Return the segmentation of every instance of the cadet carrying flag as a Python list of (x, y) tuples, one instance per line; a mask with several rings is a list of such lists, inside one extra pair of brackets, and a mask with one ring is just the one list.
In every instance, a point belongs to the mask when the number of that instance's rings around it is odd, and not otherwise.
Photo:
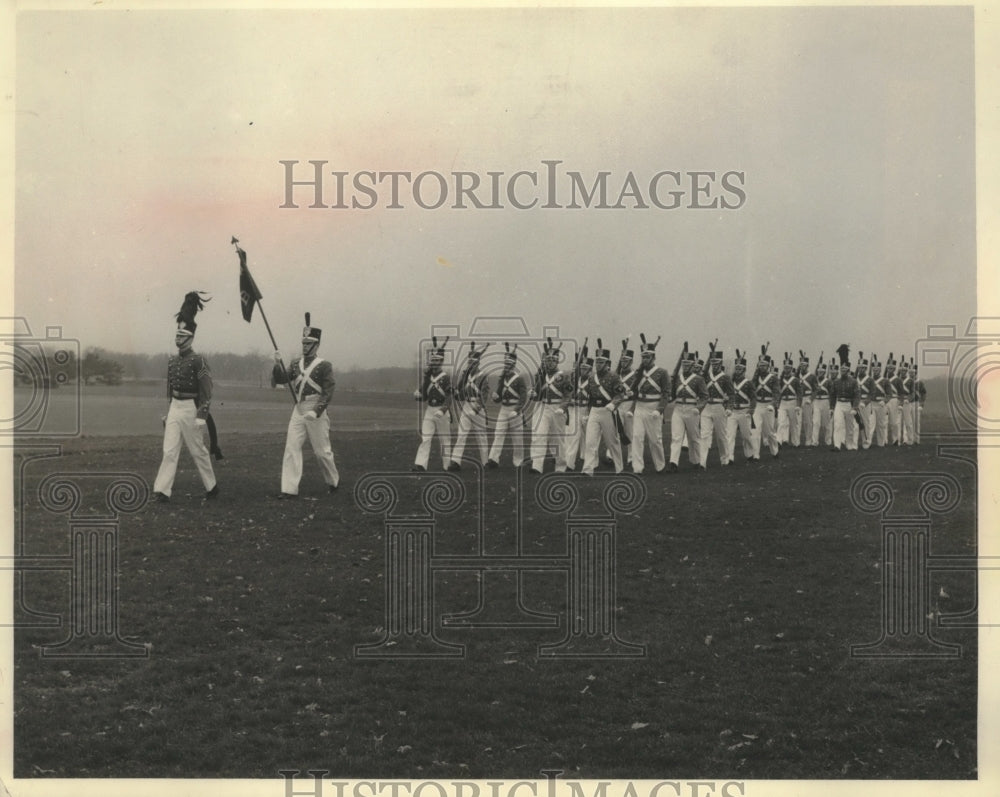
[(234, 236), (231, 241), (236, 247), (240, 262), (240, 273), (239, 284), (242, 315), (245, 321), (250, 322), (255, 304), (262, 299), (262, 295), (246, 265), (246, 253), (238, 244), (238, 240)]

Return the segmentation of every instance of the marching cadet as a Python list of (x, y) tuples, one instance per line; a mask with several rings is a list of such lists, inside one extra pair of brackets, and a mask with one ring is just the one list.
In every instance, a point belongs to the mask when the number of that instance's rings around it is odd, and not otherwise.
[(493, 401), (501, 405), (497, 418), (493, 442), (487, 463), (490, 468), (498, 467), (502, 451), (508, 431), (511, 435), (513, 448), (513, 465), (520, 468), (524, 460), (524, 427), (525, 423), (523, 412), (528, 400), (529, 392), (523, 376), (516, 371), (517, 357), (517, 343), (512, 347), (505, 341), (504, 367), (492, 397)]
[(708, 399), (707, 389), (703, 377), (695, 371), (695, 366), (698, 361), (697, 353), (688, 353), (685, 348), (682, 352), (681, 371), (675, 374), (672, 384), (672, 398), (674, 405), (671, 420), (670, 472), (677, 472), (684, 437), (687, 436), (689, 462), (696, 466), (701, 463), (700, 438), (701, 433), (700, 420), (701, 410), (706, 406)]
[[(698, 352), (695, 352), (692, 368), (692, 372), (703, 380), (705, 379), (704, 373), (705, 361), (701, 359)], [(699, 457), (708, 455), (711, 444), (711, 438), (709, 438), (708, 448), (701, 449), (700, 420), (700, 412), (699, 414), (698, 426), (699, 432)], [(681, 451), (689, 450), (689, 443), (686, 428), (683, 434), (681, 445)]]
[(715, 350), (713, 342), (710, 352), (708, 376), (706, 380), (707, 404), (701, 413), (699, 434), (700, 464), (703, 469), (707, 469), (708, 454), (711, 447), (714, 429), (715, 442), (719, 452), (720, 464), (727, 465), (733, 455), (729, 448), (729, 439), (727, 433), (727, 422), (731, 412), (731, 405), (734, 389), (731, 379), (725, 372), (721, 350)]
[(753, 460), (759, 460), (762, 443), (766, 444), (774, 458), (778, 458), (780, 448), (775, 431), (776, 419), (780, 394), (779, 390), (778, 375), (774, 370), (772, 358), (766, 353), (766, 346), (762, 346), (756, 372), (752, 380), (756, 403), (753, 415), (756, 432), (753, 436)]
[(551, 444), (556, 450), (556, 470), (565, 470), (566, 464), (563, 460), (564, 444), (569, 401), (573, 388), (571, 378), (558, 369), (561, 345), (554, 347), (549, 337), (543, 347), (543, 366), (536, 380), (536, 385), (530, 396), (539, 402), (536, 409), (531, 444), (531, 472), (537, 474), (543, 472), (546, 453)]
[(885, 373), (888, 388), (886, 406), (888, 425), (888, 432), (887, 445), (899, 445), (901, 440), (901, 412), (899, 396), (902, 386), (900, 379), (896, 372), (897, 363), (891, 351), (886, 366)]
[(208, 424), (213, 385), (210, 369), (205, 358), (192, 350), (196, 327), (195, 316), (204, 306), (205, 301), (196, 290), (186, 294), (180, 310), (176, 315), (175, 345), (178, 353), (169, 357), (167, 373), (167, 388), (170, 401), (168, 412), (164, 419), (163, 455), (153, 487), (153, 494), (158, 502), (169, 502), (176, 473), (182, 440), (191, 455), (205, 489), (205, 499), (212, 500), (218, 496), (219, 490), (208, 450), (204, 444), (203, 431)]
[(870, 435), (872, 442), (879, 447), (885, 447), (888, 437), (888, 413), (887, 404), (891, 394), (891, 389), (888, 378), (882, 375), (882, 365), (874, 354), (871, 363), (871, 376), (869, 402), (870, 417), (872, 421)]
[(795, 441), (801, 441), (801, 446), (809, 446), (811, 439), (813, 393), (814, 395), (816, 376), (809, 371), (810, 360), (801, 349), (798, 370), (798, 376), (801, 389), (801, 397), (802, 401), (800, 410), (796, 413), (792, 436)]
[(847, 450), (856, 450), (857, 446), (854, 440), (853, 426), (860, 402), (860, 392), (857, 380), (850, 373), (849, 348), (847, 344), (842, 344), (837, 350), (840, 360), (839, 377), (831, 382), (829, 393), (829, 401), (833, 417), (833, 433), (832, 450), (840, 452), (841, 446), (846, 446)]
[[(633, 391), (638, 369), (633, 369), (634, 357), (634, 351), (628, 348), (629, 338), (621, 340), (622, 346), (621, 353), (615, 371), (621, 379), (626, 391), (626, 401), (633, 399)], [(624, 435), (621, 441), (623, 460), (629, 462), (630, 441), (633, 434), (633, 417), (626, 412), (620, 420), (624, 430)]]
[(603, 348), (602, 340), (598, 337), (594, 360), (595, 370), (586, 384), (590, 402), (590, 408), (585, 436), (585, 452), (582, 472), (592, 477), (598, 463), (598, 448), (603, 441), (611, 455), (616, 473), (621, 473), (623, 469), (622, 449), (620, 443), (620, 436), (623, 431), (620, 419), (617, 415), (618, 407), (625, 399), (626, 392), (621, 378), (610, 369), (610, 351)]
[(465, 368), (457, 381), (453, 397), (461, 403), (457, 436), (452, 452), (452, 460), (448, 467), (449, 472), (461, 470), (461, 462), (467, 438), (471, 432), (479, 448), (481, 464), (486, 465), (488, 458), (488, 444), (487, 433), (488, 419), (485, 407), (484, 396), (489, 394), (489, 383), (488, 376), (480, 371), (481, 356), (488, 347), (488, 343), (480, 349), (476, 348), (473, 340)]
[(812, 411), (812, 425), (810, 445), (818, 446), (822, 438), (823, 445), (832, 446), (832, 417), (829, 404), (829, 387), (831, 381), (826, 364), (821, 356), (814, 377), (814, 399)]
[(728, 456), (723, 465), (733, 464), (737, 429), (740, 433), (745, 461), (750, 462), (756, 458), (753, 446), (753, 434), (754, 424), (753, 415), (756, 405), (755, 393), (751, 379), (746, 374), (746, 358), (737, 348), (732, 381), (733, 389), (729, 413), (726, 422), (726, 449)]
[(777, 436), (779, 444), (789, 444), (796, 448), (799, 444), (799, 440), (796, 432), (796, 418), (802, 410), (802, 389), (799, 377), (795, 370), (794, 363), (789, 353), (785, 352), (782, 370), (779, 380), (779, 397), (777, 427)]
[(311, 326), (311, 316), (307, 311), (301, 341), (302, 357), (291, 364), (287, 372), (279, 352), (275, 351), (275, 364), (272, 370), (272, 385), (290, 383), (296, 400), (288, 425), (282, 465), (280, 499), (293, 499), (297, 497), (303, 468), (302, 448), (307, 437), (320, 468), (329, 493), (337, 491), (340, 479), (330, 441), (330, 421), (326, 411), (334, 393), (335, 382), (331, 363), (318, 357), (317, 352), (321, 337), (321, 330)]
[(576, 471), (577, 460), (585, 454), (586, 427), (590, 403), (587, 388), (595, 360), (588, 357), (586, 341), (577, 355), (573, 376), (573, 389), (568, 409), (568, 426), (563, 457), (565, 470)]
[(873, 378), (868, 374), (869, 361), (864, 359), (863, 352), (859, 352), (859, 359), (855, 377), (858, 383), (859, 395), (858, 414), (861, 419), (860, 423), (856, 423), (852, 431), (855, 449), (869, 449), (872, 442), (872, 434), (874, 427), (874, 409), (871, 404), (874, 382)]
[(912, 367), (912, 372), (914, 383), (914, 425), (913, 444), (920, 444), (921, 420), (921, 416), (926, 398), (926, 388), (923, 382), (918, 375), (918, 367), (915, 363)]
[(913, 445), (914, 439), (914, 400), (915, 396), (914, 381), (910, 373), (910, 367), (904, 359), (901, 365), (899, 398), (901, 407), (901, 442), (905, 445)]
[(647, 439), (655, 471), (659, 473), (664, 471), (666, 464), (662, 435), (663, 415), (666, 406), (671, 397), (671, 376), (662, 368), (655, 364), (656, 347), (661, 337), (651, 344), (646, 341), (645, 335), (641, 333), (640, 366), (635, 373), (632, 389), (634, 411), (630, 412), (632, 424), (631, 461), (633, 473), (640, 474), (644, 469), (644, 445)]
[(426, 404), (421, 425), (421, 442), (418, 448), (412, 471), (427, 471), (432, 441), (436, 434), (439, 439), (444, 469), (448, 467), (451, 452), (450, 425), (452, 386), (448, 375), (443, 369), (446, 347), (449, 337), (445, 338), (444, 342), (439, 348), (436, 336), (433, 336), (427, 367), (424, 371), (421, 386), (414, 394), (414, 398)]

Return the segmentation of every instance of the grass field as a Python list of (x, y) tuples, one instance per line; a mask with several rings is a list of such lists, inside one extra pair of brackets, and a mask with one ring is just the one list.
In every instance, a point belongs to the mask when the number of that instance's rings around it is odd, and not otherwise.
[[(15, 617), (15, 773), (16, 777), (277, 777), (279, 769), (327, 769), (333, 777), (540, 777), (540, 769), (558, 769), (575, 778), (976, 778), (977, 635), (975, 627), (946, 627), (940, 621), (962, 616), (975, 623), (975, 573), (938, 571), (929, 575), (931, 631), (936, 641), (962, 646), (955, 658), (857, 658), (850, 646), (876, 641), (882, 630), (883, 541), (880, 515), (860, 512), (849, 499), (852, 480), (864, 473), (893, 474), (896, 510), (914, 511), (920, 473), (948, 473), (964, 491), (957, 509), (930, 516), (933, 554), (969, 557), (977, 552), (975, 463), (943, 455), (930, 437), (920, 447), (835, 454), (824, 449), (783, 449), (779, 460), (644, 477), (645, 505), (618, 518), (614, 623), (620, 639), (645, 646), (645, 655), (627, 660), (539, 658), (537, 646), (560, 641), (567, 629), (565, 573), (525, 573), (521, 592), (525, 607), (555, 616), (556, 628), (445, 627), (442, 617), (475, 609), (483, 582), (491, 599), (509, 599), (518, 587), (511, 573), (441, 572), (434, 576), (433, 623), (438, 640), (465, 647), (464, 657), (444, 660), (363, 659), (354, 650), (385, 638), (385, 521), (358, 508), (352, 489), (367, 473), (408, 470), (415, 448), (414, 409), (403, 397), (339, 396), (332, 436), (344, 483), (329, 496), (308, 453), (300, 501), (276, 502), (288, 398), (267, 391), (216, 405), (226, 460), (217, 467), (222, 496), (210, 504), (185, 453), (170, 504), (149, 504), (121, 518), (118, 548), (119, 634), (148, 651), (148, 658), (43, 658), (42, 649), (64, 640), (68, 629), (27, 627), (42, 612), (67, 617), (72, 600), (68, 572), (47, 570), (19, 575)], [(84, 437), (61, 442), (61, 457), (38, 458), (46, 441), (22, 441), (14, 458), (25, 556), (65, 556), (69, 548), (69, 519), (42, 508), (37, 490), (50, 473), (83, 473), (81, 514), (97, 518), (104, 500), (99, 473), (134, 473), (151, 483), (160, 458), (159, 396), (116, 393), (84, 393)], [(480, 522), (490, 552), (559, 556), (566, 548), (565, 517), (542, 510), (534, 493), (539, 478), (508, 469), (460, 472), (470, 498), (435, 529), (435, 554), (468, 556), (478, 551)], [(128, 402), (156, 414), (119, 420), (119, 435), (93, 433)], [(351, 431), (367, 422), (399, 431)], [(106, 652), (99, 639), (88, 650)]]

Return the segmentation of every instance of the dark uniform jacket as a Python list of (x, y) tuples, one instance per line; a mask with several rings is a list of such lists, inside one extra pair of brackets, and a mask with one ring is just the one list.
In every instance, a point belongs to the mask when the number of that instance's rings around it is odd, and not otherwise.
[(849, 375), (845, 376), (839, 376), (830, 382), (829, 396), (830, 408), (834, 409), (838, 400), (850, 400), (853, 409), (857, 409), (860, 402), (860, 388), (857, 379)]
[(592, 372), (586, 384), (586, 389), (588, 394), (591, 407), (604, 407), (616, 398), (623, 399), (626, 395), (626, 390), (620, 376), (610, 370), (601, 376), (597, 375), (596, 371)]
[(681, 372), (674, 376), (672, 383), (672, 395), (673, 401), (683, 404), (695, 404), (700, 411), (708, 401), (708, 393), (704, 378), (693, 371), (686, 376)]
[(197, 408), (197, 417), (207, 419), (212, 395), (213, 383), (208, 363), (202, 355), (196, 354), (192, 349), (188, 351), (170, 356), (168, 362), (167, 390), (169, 398), (180, 400), (194, 400)]
[(636, 374), (632, 387), (632, 394), (638, 403), (646, 404), (657, 401), (657, 410), (662, 414), (672, 397), (672, 386), (670, 376), (666, 370), (654, 364), (647, 372), (642, 366), (634, 373)]
[(322, 414), (327, 408), (332, 398), (335, 386), (332, 364), (321, 359), (310, 369), (317, 356), (306, 358), (300, 358), (294, 361), (286, 372), (277, 363), (272, 370), (272, 385), (290, 383), (298, 402), (312, 395), (318, 396), (314, 410), (317, 416)]
[(507, 406), (514, 406), (520, 412), (528, 401), (528, 390), (523, 376), (514, 369), (504, 370), (500, 375), (496, 389), (493, 394), (494, 402)]

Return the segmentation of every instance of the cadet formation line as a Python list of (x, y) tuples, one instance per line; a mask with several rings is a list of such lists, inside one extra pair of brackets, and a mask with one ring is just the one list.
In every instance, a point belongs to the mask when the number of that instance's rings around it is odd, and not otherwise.
[[(838, 360), (810, 367), (810, 359), (800, 350), (798, 366), (786, 351), (780, 370), (763, 345), (752, 375), (747, 374), (747, 353), (737, 350), (731, 377), (725, 370), (722, 351), (711, 344), (707, 363), (684, 344), (672, 373), (656, 363), (658, 342), (641, 335), (640, 365), (633, 368), (634, 353), (624, 340), (616, 368), (611, 369), (611, 353), (599, 338), (592, 358), (584, 344), (569, 371), (560, 370), (561, 348), (548, 340), (543, 346), (541, 367), (531, 377), (518, 368), (517, 344), (505, 343), (504, 366), (494, 385), (480, 366), (485, 349), (472, 342), (455, 380), (444, 370), (447, 339), (440, 345), (435, 337), (415, 398), (424, 405), (420, 441), (412, 471), (427, 471), (433, 440), (437, 438), (444, 470), (460, 470), (470, 438), (478, 449), (480, 465), (497, 469), (509, 436), (514, 467), (529, 466), (532, 473), (542, 473), (547, 456), (554, 456), (556, 472), (576, 471), (592, 476), (602, 458), (621, 473), (628, 462), (635, 474), (645, 470), (646, 448), (656, 473), (677, 471), (685, 446), (691, 466), (706, 468), (713, 443), (722, 466), (733, 464), (738, 436), (746, 463), (759, 462), (763, 446), (776, 458), (782, 445), (829, 446), (835, 451), (920, 443), (920, 412), (927, 393), (912, 361), (897, 362), (891, 353), (885, 364), (860, 353), (853, 369), (847, 344), (838, 347)], [(153, 486), (155, 501), (169, 502), (182, 441), (192, 455), (209, 501), (220, 494), (209, 452), (222, 459), (210, 411), (212, 380), (206, 359), (193, 351), (195, 316), (206, 300), (197, 292), (189, 292), (177, 316), (176, 354), (169, 357), (167, 379), (169, 406), (164, 422), (163, 458)], [(329, 492), (336, 492), (340, 479), (330, 442), (328, 409), (335, 386), (332, 365), (317, 355), (322, 330), (312, 326), (307, 312), (302, 337), (302, 356), (286, 368), (277, 350), (271, 384), (287, 384), (295, 402), (288, 425), (282, 465), (280, 499), (297, 498), (303, 468), (302, 447), (308, 437)], [(669, 461), (664, 448), (662, 431), (668, 405), (672, 405)], [(450, 429), (456, 416), (459, 424), (453, 446)], [(205, 427), (210, 434), (210, 449), (202, 440)], [(488, 415), (491, 404), (498, 409), (494, 421)]]

